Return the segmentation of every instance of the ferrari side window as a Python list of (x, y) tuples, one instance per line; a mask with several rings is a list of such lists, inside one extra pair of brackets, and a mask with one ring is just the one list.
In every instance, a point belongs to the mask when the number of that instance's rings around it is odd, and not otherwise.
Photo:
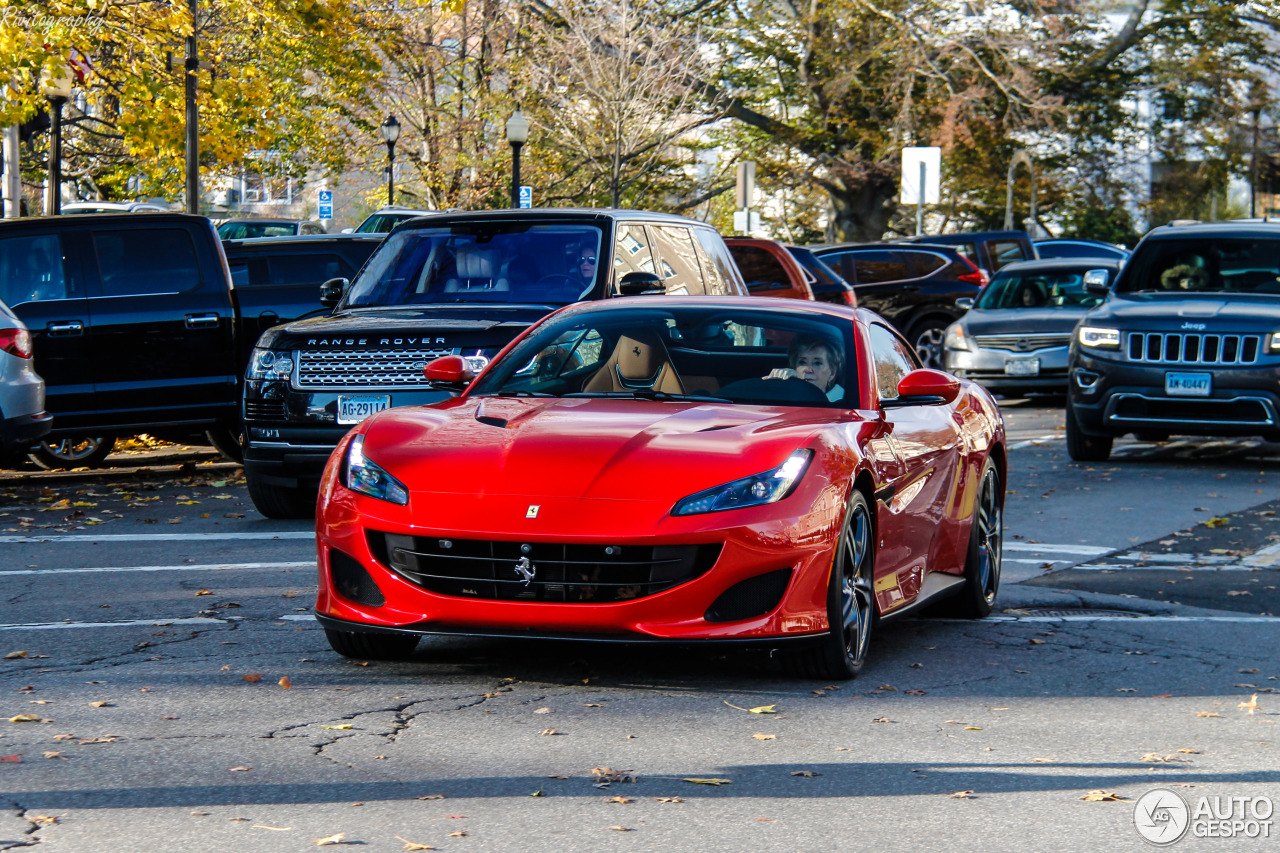
[(917, 364), (910, 351), (892, 331), (878, 324), (871, 324), (868, 328), (879, 396), (883, 399), (893, 399), (899, 396), (898, 385), (902, 378), (916, 368)]

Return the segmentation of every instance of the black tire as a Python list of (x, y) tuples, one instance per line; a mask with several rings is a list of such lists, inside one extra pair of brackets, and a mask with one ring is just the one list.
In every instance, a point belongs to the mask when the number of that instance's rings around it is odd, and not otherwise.
[(250, 475), (245, 478), (249, 495), (256, 509), (265, 517), (276, 519), (302, 519), (314, 517), (317, 497), (317, 491), (303, 488), (292, 488), (269, 484)]
[(1068, 452), (1072, 460), (1080, 462), (1100, 462), (1109, 459), (1113, 444), (1113, 438), (1109, 436), (1098, 437), (1085, 434), (1081, 430), (1069, 400), (1066, 409), (1066, 440)]
[(944, 347), (945, 331), (952, 321), (939, 317), (927, 317), (912, 325), (908, 338), (925, 368), (944, 370)]
[(115, 448), (115, 435), (106, 434), (99, 436), (72, 436), (46, 439), (31, 446), (28, 456), (32, 462), (42, 469), (47, 470), (68, 469), (81, 467), (98, 468)]
[(829, 632), (821, 641), (809, 646), (788, 651), (784, 661), (789, 671), (798, 677), (825, 680), (846, 680), (856, 677), (866, 662), (871, 632), (876, 618), (873, 585), (875, 537), (869, 505), (864, 495), (855, 488), (848, 502), (839, 542), (835, 550), (828, 588), (828, 604)]
[(1003, 537), (1002, 491), (999, 476), (992, 462), (988, 461), (982, 475), (978, 498), (974, 510), (964, 573), (965, 585), (959, 593), (942, 603), (936, 612), (940, 615), (955, 618), (979, 619), (991, 614), (1000, 584), (1002, 560), (1001, 552)]
[(240, 442), (241, 432), (239, 427), (223, 426), (217, 426), (206, 431), (205, 435), (210, 444), (232, 462), (243, 463), (243, 450)]
[(404, 660), (411, 656), (418, 643), (419, 638), (413, 635), (349, 632), (325, 628), (325, 635), (332, 649), (344, 657), (360, 659), (391, 660)]

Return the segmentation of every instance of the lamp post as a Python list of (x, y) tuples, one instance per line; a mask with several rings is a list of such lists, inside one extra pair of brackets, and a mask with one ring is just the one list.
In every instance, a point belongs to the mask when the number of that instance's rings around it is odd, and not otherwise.
[(71, 96), (72, 88), (72, 80), (69, 68), (50, 68), (46, 67), (41, 74), (41, 85), (43, 93), (51, 105), (51, 132), (48, 164), (49, 172), (50, 196), (48, 210), (49, 215), (60, 215), (61, 177), (61, 129), (62, 107)]
[(400, 134), (400, 125), (394, 115), (389, 115), (379, 128), (387, 147), (388, 157), (387, 176), (388, 198), (388, 206), (394, 205), (394, 150)]
[(529, 129), (529, 122), (525, 118), (521, 110), (517, 108), (506, 123), (506, 129), (507, 139), (512, 149), (512, 168), (511, 207), (516, 208), (520, 206), (519, 194), (520, 190), (520, 153), (522, 145), (527, 141)]

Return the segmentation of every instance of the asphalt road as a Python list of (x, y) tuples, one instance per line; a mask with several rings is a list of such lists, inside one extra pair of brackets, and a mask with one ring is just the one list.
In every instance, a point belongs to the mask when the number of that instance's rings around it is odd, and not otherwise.
[[(1134, 825), (1135, 801), (1157, 786), (1176, 791), (1194, 808), (1202, 797), (1280, 797), (1280, 624), (1274, 563), (1280, 451), (1250, 442), (1119, 443), (1112, 463), (1082, 467), (1066, 459), (1059, 408), (1052, 401), (1006, 405), (1012, 445), (1002, 612), (979, 623), (919, 620), (887, 626), (874, 637), (870, 667), (857, 681), (835, 685), (787, 679), (764, 653), (598, 647), (564, 643), (432, 639), (407, 663), (350, 662), (333, 654), (307, 611), (315, 594), (310, 523), (266, 521), (251, 509), (238, 468), (197, 449), (124, 458), (107, 474), (0, 474), (0, 602), (0, 764), (0, 850), (28, 845), (73, 851), (282, 851), (314, 849), (322, 838), (370, 851), (519, 849), (817, 851), (875, 847), (948, 851), (1146, 849)], [(1212, 850), (1276, 849), (1274, 824), (1269, 839), (1185, 838), (1176, 848)]]

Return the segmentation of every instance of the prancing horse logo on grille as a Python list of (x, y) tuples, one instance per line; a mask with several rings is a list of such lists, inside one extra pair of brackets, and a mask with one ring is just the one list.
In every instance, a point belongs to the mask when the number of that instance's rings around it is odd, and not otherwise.
[(528, 586), (536, 576), (536, 567), (527, 556), (522, 556), (517, 562), (514, 567), (514, 572), (522, 578), (525, 586)]

